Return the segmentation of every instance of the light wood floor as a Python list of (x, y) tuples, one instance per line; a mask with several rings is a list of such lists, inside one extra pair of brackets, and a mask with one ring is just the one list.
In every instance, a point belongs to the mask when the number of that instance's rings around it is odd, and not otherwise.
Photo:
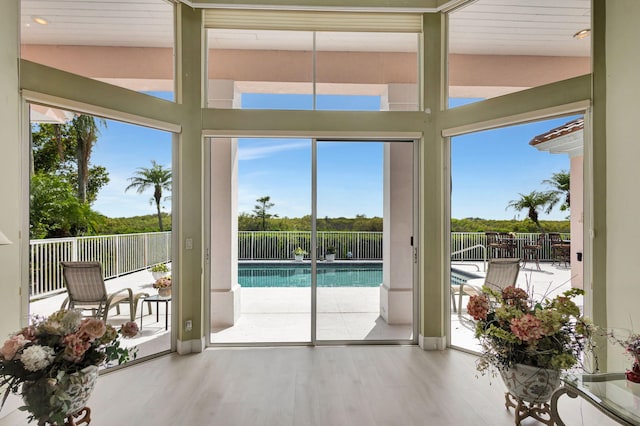
[[(474, 356), (454, 350), (426, 352), (414, 346), (351, 346), (343, 347), (220, 348), (186, 356), (170, 355), (102, 375), (88, 405), (93, 409), (91, 426), (164, 425), (412, 425), (513, 425), (512, 413), (505, 410), (502, 384), (499, 378), (475, 377)], [(568, 426), (581, 425), (608, 425), (613, 424), (585, 402), (564, 397), (561, 412)], [(0, 420), (1, 426), (26, 424), (24, 413), (13, 411)], [(536, 421), (525, 421), (522, 425), (536, 425)]]

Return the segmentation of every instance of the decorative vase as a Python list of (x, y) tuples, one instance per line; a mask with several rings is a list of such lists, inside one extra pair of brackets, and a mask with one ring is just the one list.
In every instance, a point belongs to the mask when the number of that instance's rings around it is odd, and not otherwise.
[[(64, 385), (58, 384), (52, 384), (52, 379), (44, 379), (34, 382), (24, 382), (22, 390), (22, 396), (28, 411), (42, 424), (53, 421), (51, 418), (52, 413), (60, 414), (61, 419), (73, 415), (81, 411), (86, 405), (96, 384), (98, 377), (98, 367), (93, 364), (77, 372), (68, 375), (68, 383), (64, 384), (65, 389), (59, 389)], [(51, 396), (61, 391), (68, 397), (68, 406), (65, 410), (60, 406), (51, 406), (51, 401), (59, 401)]]
[(553, 393), (558, 387), (560, 383), (560, 370), (552, 369), (547, 369), (521, 364), (516, 364), (515, 366), (500, 371), (501, 376), (510, 394), (526, 402), (538, 404), (549, 401)]
[(162, 288), (158, 288), (158, 292), (159, 296), (163, 297), (167, 297), (171, 296), (171, 287), (166, 287)]
[(302, 262), (304, 257), (304, 255), (294, 255), (295, 261), (298, 262)]
[(168, 272), (152, 272), (153, 279), (156, 280), (157, 280), (164, 277), (168, 275)]
[(331, 253), (333, 254), (325, 254), (325, 258), (326, 262), (333, 262), (335, 259), (335, 253)]

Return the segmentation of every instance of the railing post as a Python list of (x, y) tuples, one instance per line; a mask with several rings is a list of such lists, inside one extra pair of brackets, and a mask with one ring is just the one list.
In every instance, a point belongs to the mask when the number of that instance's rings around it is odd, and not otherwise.
[(143, 264), (143, 268), (146, 269), (149, 265), (148, 266), (149, 246), (149, 234), (145, 232), (144, 237), (144, 243), (143, 241), (144, 247)]
[(117, 278), (119, 276), (120, 260), (119, 239), (120, 241), (119, 235), (116, 235), (115, 238), (115, 274)]
[(77, 261), (78, 259), (78, 241), (77, 237), (73, 237), (71, 243), (71, 261)]

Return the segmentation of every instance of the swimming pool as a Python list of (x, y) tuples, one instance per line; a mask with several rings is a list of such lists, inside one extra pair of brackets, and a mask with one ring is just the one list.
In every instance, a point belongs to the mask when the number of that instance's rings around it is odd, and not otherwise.
[[(238, 282), (243, 287), (311, 287), (311, 264), (307, 262), (300, 263), (290, 262), (238, 262)], [(382, 282), (382, 262), (342, 262), (326, 263), (318, 263), (317, 272), (317, 287), (378, 287)]]
[(460, 285), (466, 283), (470, 279), (480, 278), (483, 276), (478, 274), (460, 269), (451, 266), (451, 285)]

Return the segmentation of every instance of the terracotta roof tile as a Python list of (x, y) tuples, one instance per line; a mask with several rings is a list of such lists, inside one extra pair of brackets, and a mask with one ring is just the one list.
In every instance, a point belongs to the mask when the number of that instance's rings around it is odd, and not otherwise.
[(545, 142), (570, 134), (577, 131), (583, 130), (584, 126), (584, 118), (579, 118), (563, 125), (553, 129), (545, 133), (535, 136), (529, 143), (529, 145), (534, 146), (541, 143)]

